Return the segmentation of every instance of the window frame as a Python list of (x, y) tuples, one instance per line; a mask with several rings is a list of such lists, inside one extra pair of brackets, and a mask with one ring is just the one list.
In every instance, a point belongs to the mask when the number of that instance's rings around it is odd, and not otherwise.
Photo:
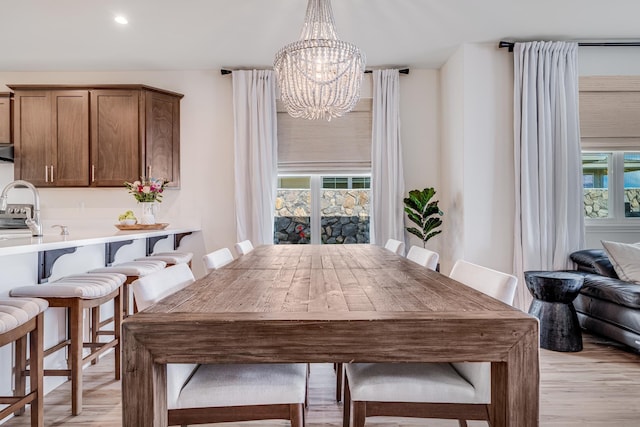
[[(580, 151), (583, 153), (597, 153), (610, 154), (608, 169), (608, 196), (609, 200), (608, 205), (609, 216), (604, 218), (590, 218), (586, 216), (584, 218), (586, 228), (610, 228), (614, 227), (619, 229), (632, 228), (637, 228), (640, 224), (640, 217), (625, 217), (624, 194), (624, 155), (627, 153), (635, 153), (640, 154), (640, 149), (634, 149), (614, 150), (604, 147), (600, 149), (590, 147), (589, 149)], [(583, 192), (584, 195), (584, 186), (582, 186)]]

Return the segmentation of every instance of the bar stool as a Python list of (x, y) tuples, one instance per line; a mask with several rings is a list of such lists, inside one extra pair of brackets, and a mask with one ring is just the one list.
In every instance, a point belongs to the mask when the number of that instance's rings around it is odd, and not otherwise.
[[(0, 303), (0, 347), (15, 342), (15, 373), (14, 396), (0, 396), (0, 403), (10, 405), (0, 410), (0, 420), (5, 418), (11, 414), (20, 415), (24, 413), (24, 408), (27, 404), (31, 403), (31, 427), (44, 427), (43, 413), (43, 314), (48, 306), (47, 300), (32, 298), (1, 298)], [(30, 392), (26, 394), (26, 379), (25, 372), (29, 364)], [(29, 334), (29, 351), (30, 359), (27, 363), (27, 338)]]
[(100, 268), (93, 269), (88, 272), (90, 274), (117, 273), (126, 276), (123, 287), (123, 317), (126, 318), (132, 313), (138, 312), (134, 304), (131, 308), (129, 285), (137, 279), (161, 270), (167, 266), (166, 262), (158, 260), (146, 260), (144, 261), (131, 261)]
[(193, 257), (193, 253), (189, 252), (173, 252), (163, 252), (155, 253), (151, 255), (141, 258), (134, 259), (137, 261), (143, 261), (152, 260), (161, 261), (165, 262), (167, 267), (174, 265), (186, 263), (191, 269), (191, 261)]
[[(114, 348), (115, 358), (115, 379), (120, 380), (120, 335), (122, 316), (122, 285), (127, 277), (119, 274), (99, 275), (82, 274), (63, 278), (45, 285), (34, 285), (15, 288), (10, 291), (11, 297), (37, 297), (46, 300), (50, 307), (57, 307), (66, 308), (68, 313), (69, 330), (68, 338), (44, 351), (44, 357), (67, 347), (69, 348), (67, 357), (68, 369), (47, 369), (44, 375), (64, 376), (71, 377), (72, 415), (79, 415), (82, 410), (82, 368), (84, 363), (92, 361), (108, 350)], [(96, 342), (97, 331), (92, 331), (92, 342), (83, 342), (83, 311), (88, 308), (94, 314), (101, 305), (112, 301), (114, 314), (113, 319), (114, 327), (110, 334), (113, 338), (106, 342)], [(83, 347), (90, 348), (90, 353), (83, 358)]]

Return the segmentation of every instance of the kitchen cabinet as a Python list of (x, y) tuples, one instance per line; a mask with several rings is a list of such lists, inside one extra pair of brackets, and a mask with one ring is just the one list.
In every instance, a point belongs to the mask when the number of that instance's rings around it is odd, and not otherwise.
[(133, 90), (91, 90), (91, 186), (123, 186), (125, 181), (134, 182), (140, 175), (139, 95), (139, 91)]
[(15, 135), (14, 156), (14, 178), (29, 181), (35, 185), (43, 187), (87, 186), (89, 182), (89, 92), (85, 90), (45, 90), (25, 91), (15, 90), (15, 105), (14, 128)]
[(12, 142), (12, 129), (11, 125), (12, 105), (11, 107), (12, 99), (12, 94), (8, 92), (0, 92), (0, 144), (6, 144)]
[[(169, 187), (178, 187), (180, 183), (180, 100), (183, 95), (142, 85), (47, 86), (43, 85), (7, 85), (16, 92), (16, 107), (21, 109), (14, 117), (16, 148), (15, 178), (32, 181), (36, 186), (72, 186), (117, 187), (123, 186), (124, 181), (133, 181), (144, 175), (170, 180)], [(87, 97), (71, 101), (71, 94), (82, 92)]]
[(169, 187), (179, 187), (180, 183), (180, 102), (180, 98), (173, 95), (151, 91), (144, 91), (145, 103), (145, 140), (143, 157), (144, 161), (144, 170), (147, 176), (170, 180)]

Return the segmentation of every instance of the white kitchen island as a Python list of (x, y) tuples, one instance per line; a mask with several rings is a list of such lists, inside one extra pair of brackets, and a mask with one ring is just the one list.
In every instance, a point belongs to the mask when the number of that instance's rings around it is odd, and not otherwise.
[[(38, 284), (47, 287), (47, 281), (52, 281), (70, 274), (83, 273), (95, 268), (103, 267), (110, 261), (117, 263), (129, 261), (147, 255), (149, 243), (153, 245), (155, 252), (176, 250), (194, 253), (193, 271), (197, 278), (205, 273), (200, 260), (205, 251), (202, 235), (199, 227), (179, 226), (170, 226), (163, 230), (143, 230), (121, 231), (114, 227), (98, 229), (94, 228), (76, 229), (70, 225), (68, 235), (61, 235), (59, 230), (53, 230), (41, 237), (33, 237), (25, 233), (0, 232), (0, 297), (7, 296), (12, 288), (20, 286)], [(50, 308), (45, 313), (45, 327), (44, 332), (45, 348), (55, 345), (67, 335), (66, 314), (63, 308)], [(0, 395), (10, 395), (13, 355), (11, 346), (0, 347)], [(45, 359), (45, 369), (54, 368), (62, 368), (66, 366), (64, 351), (58, 351)], [(45, 393), (63, 383), (65, 379), (58, 377), (45, 377)], [(47, 268), (40, 265), (45, 257), (52, 261), (51, 254), (61, 255)], [(105, 307), (104, 316), (108, 317), (111, 313)]]

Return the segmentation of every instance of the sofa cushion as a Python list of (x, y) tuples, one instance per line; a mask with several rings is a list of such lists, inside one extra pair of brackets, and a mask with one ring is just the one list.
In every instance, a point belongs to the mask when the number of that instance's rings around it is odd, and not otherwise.
[(572, 272), (584, 276), (584, 281), (583, 286), (580, 292), (581, 294), (635, 309), (640, 309), (640, 287), (636, 284), (616, 279), (595, 274), (577, 271)]
[(606, 241), (601, 241), (617, 274), (621, 280), (640, 284), (640, 245)]
[(587, 249), (572, 253), (570, 257), (573, 262), (577, 264), (577, 268), (578, 270), (592, 273), (614, 278), (618, 278), (613, 266), (606, 252), (602, 249)]

